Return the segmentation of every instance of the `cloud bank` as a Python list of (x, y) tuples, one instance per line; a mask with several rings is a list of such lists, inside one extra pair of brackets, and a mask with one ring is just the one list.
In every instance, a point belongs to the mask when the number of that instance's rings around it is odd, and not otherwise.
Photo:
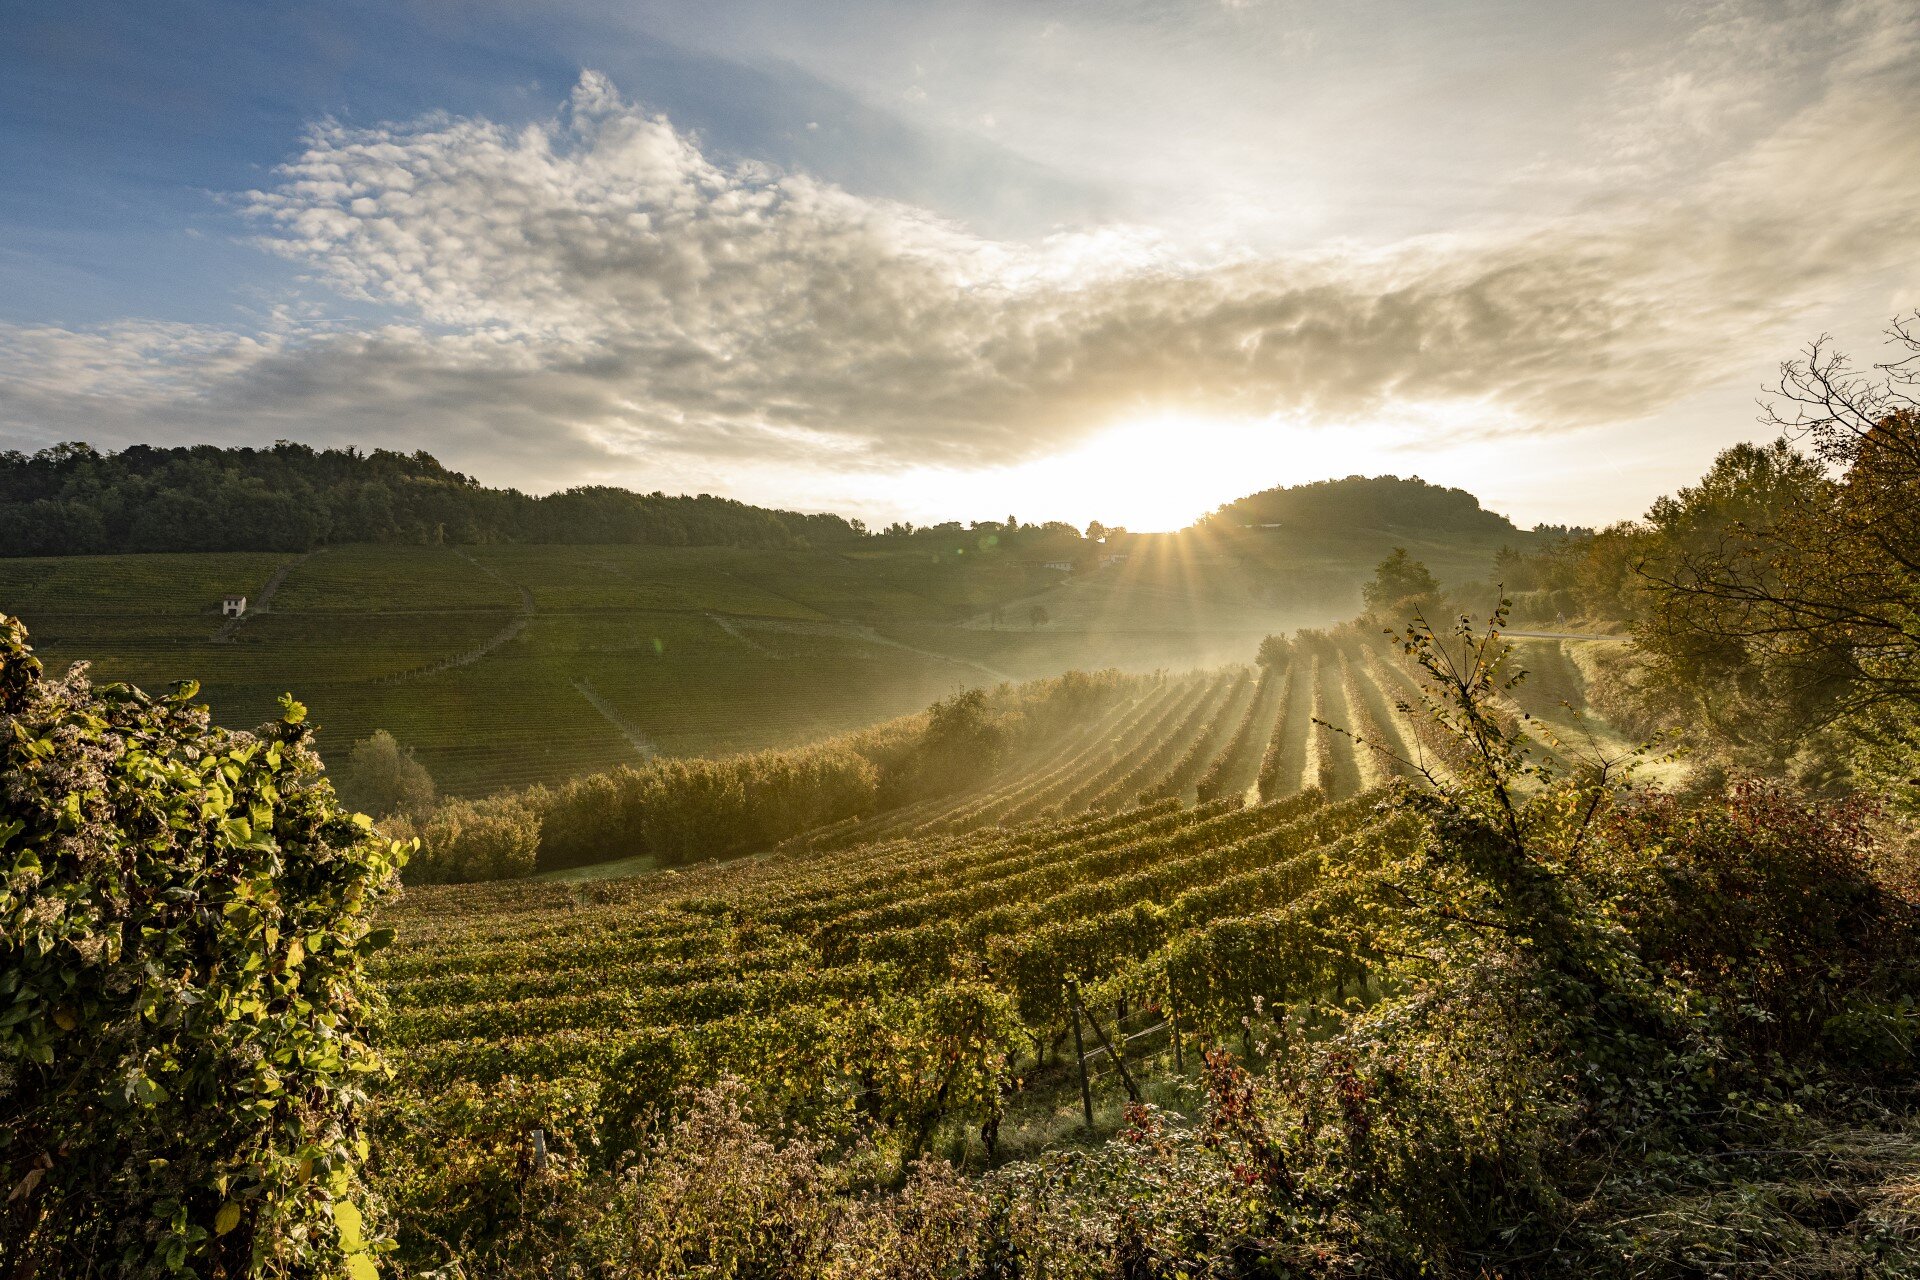
[[(1466, 405), (1485, 431), (1555, 432), (1645, 416), (1795, 343), (1812, 315), (1870, 283), (1912, 289), (1920, 239), (1920, 14), (1894, 3), (1712, 11), (1689, 65), (1630, 69), (1620, 80), (1639, 95), (1592, 157), (1593, 196), (1577, 209), (1535, 224), (1280, 256), (1174, 243), (1146, 228), (1108, 226), (1027, 243), (992, 241), (920, 208), (858, 196), (805, 175), (709, 158), (695, 139), (587, 71), (555, 118), (523, 128), (444, 115), (370, 129), (323, 122), (267, 187), (235, 199), (261, 245), (380, 321), (328, 324), (295, 307), (250, 330), (135, 323), (92, 329), (0, 327), (0, 428), (20, 441), (298, 438), (427, 447), (497, 478), (542, 489), (584, 477), (786, 459), (803, 468), (986, 467), (1057, 451), (1118, 420), (1166, 409), (1337, 424), (1440, 407), (1456, 425)], [(1794, 42), (1794, 94), (1749, 111), (1738, 98), (1745, 50)], [(1662, 118), (1694, 167), (1678, 174), (1658, 162)], [(1739, 144), (1709, 159), (1699, 139), (1737, 135)]]

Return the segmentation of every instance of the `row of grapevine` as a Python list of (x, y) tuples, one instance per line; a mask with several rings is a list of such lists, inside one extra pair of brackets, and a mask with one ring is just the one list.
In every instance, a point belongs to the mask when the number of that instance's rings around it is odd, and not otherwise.
[[(1284, 686), (1284, 675), (1277, 674), (1275, 665), (1262, 667), (1255, 693), (1228, 743), (1200, 777), (1196, 785), (1197, 799), (1203, 802), (1228, 794), (1244, 793), (1258, 776), (1259, 764), (1280, 705), (1278, 696)], [(1235, 781), (1248, 770), (1249, 756), (1251, 760), (1251, 774), (1236, 788)]]
[[(928, 1083), (927, 1037), (956, 1024), (974, 1028), (944, 1048), (940, 1061), (976, 1063), (974, 1085), (1065, 1032), (1062, 982), (1097, 979), (1153, 954), (1223, 915), (1273, 908), (1314, 879), (1304, 871), (1318, 848), (1343, 849), (1368, 822), (1372, 796), (1329, 806), (1308, 792), (1284, 803), (1248, 808), (1229, 801), (1187, 810), (1172, 802), (1083, 819), (773, 857), (629, 885), (526, 885), (519, 904), (507, 885), (417, 891), (394, 912), (400, 940), (382, 972), (396, 1011), (391, 1030), (403, 1090), (428, 1095), (457, 1082), (550, 1081), (569, 1097), (592, 1097), (601, 1125), (637, 1124), (684, 1085), (733, 1070), (786, 1110), (875, 1106), (916, 1132), (932, 1113), (908, 1120), (912, 1106), (954, 1096), (949, 1079)], [(966, 1106), (939, 1104), (938, 1115), (970, 1114)]]
[(1242, 672), (1212, 711), (1203, 730), (1195, 736), (1167, 774), (1156, 785), (1141, 792), (1142, 801), (1164, 798), (1183, 798), (1191, 791), (1197, 795), (1199, 777), (1223, 759), (1240, 726), (1251, 712), (1257, 691), (1257, 685), (1250, 673)]

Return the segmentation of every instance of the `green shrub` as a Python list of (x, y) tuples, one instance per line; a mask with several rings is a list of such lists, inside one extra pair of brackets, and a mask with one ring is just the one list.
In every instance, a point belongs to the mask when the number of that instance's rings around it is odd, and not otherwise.
[(345, 765), (336, 775), (336, 785), (342, 799), (353, 808), (380, 818), (396, 814), (421, 815), (431, 811), (437, 792), (429, 772), (415, 760), (410, 750), (402, 748), (390, 732), (382, 729), (354, 743)]
[(6, 1274), (372, 1276), (374, 1251), (358, 1176), (368, 1150), (359, 1119), (366, 1083), (383, 1069), (366, 1036), (378, 1002), (364, 962), (385, 939), (369, 927), (369, 912), (391, 889), (405, 851), (338, 807), (311, 746), (302, 707), (286, 698), (284, 718), (249, 735), (212, 727), (191, 683), (158, 700), (124, 684), (93, 688), (80, 667), (59, 680), (46, 678), (17, 620), (0, 617), (0, 1159), (0, 1271)]
[(537, 812), (520, 797), (506, 796), (477, 801), (452, 800), (422, 820), (389, 822), (388, 833), (419, 841), (419, 852), (409, 866), (407, 879), (414, 883), (461, 883), (499, 879), (528, 874), (534, 870), (540, 842), (540, 821)]

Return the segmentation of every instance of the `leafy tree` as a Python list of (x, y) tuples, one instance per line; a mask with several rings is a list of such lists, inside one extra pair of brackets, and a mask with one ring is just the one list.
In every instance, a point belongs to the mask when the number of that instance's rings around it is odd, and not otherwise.
[(190, 681), (162, 699), (121, 684), (93, 687), (80, 667), (59, 680), (46, 678), (17, 619), (0, 618), (0, 945), (0, 1274), (373, 1277), (376, 1248), (362, 1206), (360, 1171), (369, 1154), (360, 1126), (366, 1083), (383, 1069), (366, 1036), (379, 1002), (365, 960), (385, 939), (369, 923), (406, 853), (336, 805), (297, 703), (285, 698), (283, 718), (249, 734), (212, 727)]
[(418, 839), (419, 852), (406, 871), (409, 883), (458, 883), (510, 878), (534, 871), (540, 842), (540, 822), (533, 809), (515, 797), (493, 797), (478, 801), (458, 799), (447, 802), (422, 819), (389, 823), (391, 834)]
[(1234, 525), (1278, 524), (1297, 528), (1378, 529), (1397, 528), (1427, 532), (1503, 533), (1516, 531), (1505, 517), (1482, 509), (1477, 498), (1463, 490), (1434, 485), (1417, 477), (1403, 478), (1395, 476), (1364, 477), (1355, 476), (1263, 491), (1224, 505), (1208, 519)]
[[(1736, 705), (1716, 723), (1733, 737), (1790, 748), (1826, 725), (1870, 726), (1896, 778), (1920, 748), (1920, 498), (1920, 316), (1892, 326), (1897, 357), (1864, 376), (1822, 339), (1784, 367), (1769, 417), (1789, 437), (1764, 450), (1746, 446), (1723, 455), (1706, 481), (1650, 513), (1659, 544), (1644, 566), (1653, 603), (1637, 634), (1645, 651), (1677, 672), (1702, 674), (1738, 691)], [(1792, 449), (1789, 439), (1810, 448), (1811, 458)]]
[(1278, 635), (1268, 635), (1261, 640), (1256, 657), (1257, 664), (1264, 668), (1272, 668), (1284, 665), (1291, 655), (1292, 646), (1286, 637)]
[(1044, 606), (1036, 605), (1030, 608), (1028, 615), (1031, 627), (1036, 629), (1047, 624), (1050, 620), (1050, 613)]
[(415, 760), (410, 749), (402, 748), (390, 732), (382, 729), (354, 743), (336, 784), (342, 799), (353, 808), (380, 818), (398, 814), (421, 817), (432, 809), (437, 791), (428, 770)]
[(1431, 605), (1439, 596), (1440, 586), (1422, 562), (1411, 559), (1405, 547), (1396, 547), (1390, 555), (1377, 566), (1372, 580), (1362, 586), (1362, 595), (1369, 609), (1378, 614), (1406, 613), (1408, 606)]

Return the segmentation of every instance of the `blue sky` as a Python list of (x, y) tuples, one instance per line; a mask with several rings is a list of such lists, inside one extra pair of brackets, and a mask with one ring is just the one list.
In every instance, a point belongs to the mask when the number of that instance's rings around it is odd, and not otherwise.
[(489, 482), (544, 489), (591, 481), (708, 491), (881, 518), (970, 516), (1017, 501), (1026, 515), (1172, 525), (1249, 489), (1355, 471), (1398, 471), (1466, 485), (1523, 520), (1610, 520), (1697, 474), (1720, 446), (1756, 435), (1752, 397), (1774, 365), (1823, 329), (1868, 354), (1880, 324), (1919, 299), (1920, 16), (1897, 0), (1666, 5), (1414, 0), (1028, 0), (1024, 3), (434, 3), (20, 5), (0, 57), (0, 435), (8, 445), (303, 441), (426, 448)]

